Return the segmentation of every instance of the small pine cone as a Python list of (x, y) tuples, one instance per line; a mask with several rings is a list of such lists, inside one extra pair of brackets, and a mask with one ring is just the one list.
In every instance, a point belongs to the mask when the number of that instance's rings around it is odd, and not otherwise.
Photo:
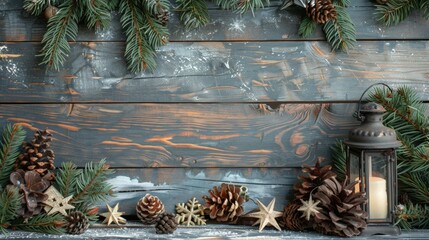
[(169, 11), (167, 9), (162, 9), (158, 14), (157, 12), (156, 17), (158, 21), (161, 25), (166, 26), (168, 24), (169, 20)]
[(174, 232), (177, 228), (177, 224), (175, 216), (175, 214), (169, 213), (164, 213), (159, 216), (159, 220), (157, 221), (155, 225), (156, 233), (159, 234), (170, 234)]
[(309, 18), (318, 23), (323, 24), (329, 21), (330, 20), (336, 19), (337, 15), (337, 13), (335, 7), (332, 2), (332, 0), (311, 0), (308, 4), (306, 8), (306, 13)]
[(320, 166), (321, 162), (321, 159), (318, 159), (314, 167), (307, 165), (302, 165), (302, 171), (308, 175), (306, 176), (300, 176), (299, 178), (301, 181), (294, 186), (296, 200), (297, 199), (309, 200), (310, 192), (314, 189), (323, 184), (325, 180), (331, 178), (336, 177), (335, 173), (331, 171), (332, 167), (333, 166), (329, 165), (322, 167)]
[(209, 210), (209, 215), (211, 219), (215, 219), (219, 222), (235, 222), (238, 218), (244, 211), (242, 205), (245, 201), (245, 196), (242, 195), (240, 186), (236, 186), (229, 184), (223, 184), (219, 187), (214, 186), (212, 190), (209, 190), (210, 196), (202, 196), (206, 203), (205, 208)]
[(69, 213), (69, 215), (65, 217), (66, 223), (65, 228), (67, 233), (72, 234), (81, 234), (85, 232), (88, 228), (90, 224), (88, 219), (82, 212), (78, 211), (74, 211)]
[(146, 224), (148, 225), (156, 223), (159, 217), (159, 215), (165, 212), (164, 205), (160, 200), (158, 197), (150, 195), (151, 194), (146, 194), (144, 197), (139, 200), (136, 206), (136, 210), (138, 218), (144, 223), (142, 224)]
[(51, 18), (57, 14), (58, 10), (58, 8), (54, 6), (50, 5), (44, 10), (44, 14), (45, 18), (49, 20)]
[(282, 227), (288, 230), (299, 231), (301, 231), (308, 227), (308, 222), (305, 218), (301, 217), (302, 213), (298, 210), (302, 205), (300, 201), (296, 200), (290, 202), (286, 205), (284, 209), (281, 223)]
[(18, 156), (17, 162), (16, 169), (22, 169), (25, 171), (33, 171), (38, 173), (42, 177), (49, 174), (53, 177), (49, 180), (54, 181), (54, 176), (50, 170), (55, 170), (54, 162), (55, 156), (53, 150), (51, 150), (50, 146), (52, 139), (52, 135), (47, 129), (43, 130), (37, 130), (34, 135), (34, 139), (30, 143), (26, 142), (23, 143), (23, 148), (24, 152)]

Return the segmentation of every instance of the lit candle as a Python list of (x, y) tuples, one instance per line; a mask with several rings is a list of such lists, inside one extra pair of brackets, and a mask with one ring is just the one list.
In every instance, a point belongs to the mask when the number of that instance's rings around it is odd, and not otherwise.
[(386, 180), (382, 178), (378, 177), (370, 177), (369, 182), (369, 211), (370, 219), (380, 219), (387, 218), (388, 206), (387, 201)]

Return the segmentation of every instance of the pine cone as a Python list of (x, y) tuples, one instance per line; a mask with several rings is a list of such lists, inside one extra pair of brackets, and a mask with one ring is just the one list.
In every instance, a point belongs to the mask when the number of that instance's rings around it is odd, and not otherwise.
[(161, 9), (159, 13), (156, 14), (156, 17), (158, 21), (161, 25), (166, 26), (168, 24), (169, 20), (169, 11), (166, 9)]
[(148, 225), (156, 223), (159, 217), (159, 215), (165, 212), (164, 206), (163, 204), (158, 197), (150, 195), (151, 194), (146, 194), (145, 196), (138, 201), (136, 208), (137, 215), (140, 220), (145, 224), (149, 224)]
[(323, 24), (330, 20), (336, 19), (337, 15), (335, 7), (332, 2), (331, 0), (311, 0), (307, 5), (306, 9), (306, 13), (309, 18), (318, 23)]
[(30, 218), (34, 215), (36, 215), (40, 213), (42, 209), (42, 202), (46, 200), (49, 197), (43, 193), (50, 185), (50, 183), (47, 179), (43, 178), (37, 173), (33, 171), (24, 172), (21, 168), (16, 171), (11, 173), (10, 178), (11, 183), (15, 186), (18, 187), (19, 191), (23, 196), (21, 200), (21, 208), (16, 213), (26, 219)]
[(290, 230), (297, 231), (301, 231), (308, 227), (308, 221), (306, 221), (306, 219), (301, 217), (302, 213), (298, 210), (301, 206), (301, 205), (300, 201), (296, 200), (289, 202), (285, 207), (283, 213), (281, 224), (283, 228)]
[(159, 216), (159, 220), (157, 221), (155, 225), (156, 233), (159, 234), (170, 234), (174, 232), (177, 228), (177, 223), (175, 217), (175, 215), (171, 213), (164, 213)]
[(319, 187), (317, 192), (313, 195), (314, 201), (320, 201), (319, 207), (322, 209), (314, 215), (314, 228), (321, 233), (329, 235), (335, 235), (343, 237), (349, 237), (359, 235), (363, 229), (365, 229), (367, 225), (366, 221), (367, 213), (362, 210), (361, 205), (367, 201), (364, 193), (354, 191), (354, 186), (358, 183), (356, 182), (346, 185), (347, 179), (342, 184), (335, 178), (330, 178), (325, 181), (325, 184)]
[(322, 159), (318, 159), (314, 167), (307, 165), (302, 165), (302, 172), (307, 173), (308, 176), (300, 176), (299, 178), (301, 181), (294, 186), (296, 199), (300, 199), (307, 200), (309, 199), (310, 192), (315, 188), (323, 184), (326, 179), (337, 177), (335, 173), (331, 171), (332, 167), (333, 166), (329, 165), (322, 167), (320, 165)]
[[(46, 129), (42, 131), (38, 129), (34, 135), (34, 139), (29, 143), (23, 143), (24, 153), (20, 154), (18, 157), (16, 168), (24, 169), (26, 171), (33, 171), (38, 173), (42, 177), (50, 173), (50, 170), (55, 170), (54, 161), (55, 156), (54, 153), (50, 148), (50, 143), (52, 140), (52, 134)], [(49, 179), (50, 181), (54, 181), (54, 175), (51, 175), (53, 179)]]
[(44, 14), (45, 18), (49, 20), (51, 18), (57, 14), (58, 10), (58, 8), (54, 6), (50, 5), (44, 10)]
[(89, 227), (89, 221), (87, 217), (82, 212), (78, 211), (72, 211), (65, 217), (66, 223), (66, 224), (65, 228), (67, 233), (72, 234), (81, 234), (85, 232)]
[(223, 184), (219, 187), (213, 187), (213, 189), (209, 190), (210, 196), (202, 196), (206, 203), (205, 207), (209, 212), (210, 218), (215, 219), (220, 222), (235, 222), (238, 218), (244, 211), (242, 205), (245, 201), (245, 197), (241, 193), (240, 187), (228, 184)]

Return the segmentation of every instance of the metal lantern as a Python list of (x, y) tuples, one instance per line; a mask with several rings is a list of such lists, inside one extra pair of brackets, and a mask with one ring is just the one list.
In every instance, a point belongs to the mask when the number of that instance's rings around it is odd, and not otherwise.
[(397, 161), (395, 149), (402, 144), (397, 140), (395, 131), (383, 125), (383, 116), (386, 111), (381, 105), (371, 102), (361, 105), (361, 100), (364, 95), (373, 85), (362, 94), (358, 107), (358, 118), (363, 122), (360, 126), (350, 131), (349, 135), (349, 139), (345, 141), (347, 148), (347, 176), (351, 181), (356, 180), (361, 181), (356, 186), (356, 191), (365, 192), (368, 200), (362, 207), (368, 214), (368, 227), (363, 234), (371, 235), (376, 234), (398, 235), (400, 231), (394, 224), (394, 211), (397, 204)]

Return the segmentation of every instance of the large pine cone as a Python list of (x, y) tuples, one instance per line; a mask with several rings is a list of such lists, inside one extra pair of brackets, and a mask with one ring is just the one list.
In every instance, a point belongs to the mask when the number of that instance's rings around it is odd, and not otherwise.
[(16, 171), (11, 173), (10, 178), (11, 183), (15, 186), (18, 187), (19, 191), (23, 196), (21, 200), (21, 207), (16, 214), (26, 219), (30, 218), (34, 215), (36, 215), (40, 213), (42, 209), (42, 202), (47, 200), (48, 196), (43, 192), (50, 186), (50, 182), (47, 179), (43, 178), (37, 173), (33, 171), (24, 172), (21, 168)]
[(157, 222), (155, 226), (156, 232), (158, 234), (170, 234), (174, 232), (177, 228), (177, 222), (175, 216), (175, 214), (169, 213), (164, 213), (159, 216), (159, 220)]
[(302, 205), (300, 201), (296, 200), (289, 202), (285, 207), (283, 212), (282, 221), (279, 223), (281, 224), (283, 228), (290, 230), (297, 231), (301, 231), (308, 227), (308, 222), (305, 218), (301, 217), (302, 213), (298, 210)]
[(318, 23), (323, 24), (329, 21), (330, 20), (336, 19), (337, 15), (336, 9), (331, 0), (312, 0), (307, 4), (306, 11), (307, 16), (314, 21)]
[(324, 183), (325, 180), (336, 177), (335, 173), (331, 171), (332, 167), (333, 166), (329, 165), (322, 167), (320, 165), (322, 160), (318, 159), (314, 167), (307, 165), (306, 164), (302, 166), (302, 172), (307, 173), (308, 176), (300, 176), (299, 178), (301, 181), (294, 186), (296, 200), (297, 199), (309, 200), (310, 192)]
[(82, 212), (78, 211), (72, 211), (65, 217), (66, 223), (65, 228), (67, 233), (72, 234), (81, 234), (85, 232), (89, 227), (90, 224), (88, 218)]
[(138, 218), (145, 224), (149, 224), (148, 225), (156, 223), (159, 218), (159, 215), (165, 212), (164, 205), (160, 200), (159, 198), (150, 194), (146, 194), (144, 197), (139, 200), (136, 206), (136, 210)]
[(236, 186), (229, 184), (224, 183), (219, 187), (214, 186), (212, 190), (209, 190), (210, 196), (202, 196), (206, 203), (205, 208), (209, 210), (209, 215), (211, 219), (215, 219), (220, 222), (235, 222), (239, 216), (243, 214), (244, 210), (242, 205), (245, 201), (245, 196), (242, 196), (240, 186)]
[[(16, 169), (20, 168), (26, 171), (32, 171), (36, 172), (42, 176), (47, 175), (50, 171), (55, 169), (54, 162), (55, 156), (53, 150), (50, 149), (50, 144), (52, 140), (52, 134), (46, 129), (44, 130), (37, 130), (34, 135), (34, 139), (29, 143), (25, 142), (23, 145), (24, 153), (20, 154), (18, 158)], [(54, 180), (52, 175), (52, 179), (48, 179), (51, 181)]]
[(314, 228), (321, 233), (329, 235), (335, 235), (345, 237), (358, 236), (367, 225), (366, 221), (367, 213), (362, 210), (361, 205), (367, 201), (364, 193), (354, 191), (354, 186), (358, 183), (356, 182), (346, 185), (347, 179), (342, 184), (335, 178), (330, 178), (325, 181), (325, 184), (319, 187), (317, 192), (313, 195), (313, 199), (321, 202), (318, 206), (322, 209), (314, 215), (314, 219), (315, 223)]

